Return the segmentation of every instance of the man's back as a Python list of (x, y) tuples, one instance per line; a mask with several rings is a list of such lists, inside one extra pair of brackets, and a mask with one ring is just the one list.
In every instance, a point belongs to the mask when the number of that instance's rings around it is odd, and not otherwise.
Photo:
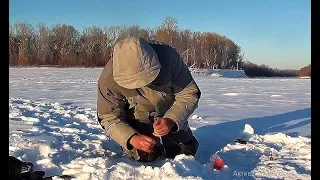
[[(154, 41), (148, 43), (142, 39), (138, 38), (130, 38), (122, 41), (115, 46), (113, 59), (110, 60), (105, 67), (98, 81), (98, 92), (97, 107), (99, 122), (105, 129), (108, 135), (125, 149), (126, 153), (130, 151), (127, 142), (135, 134), (142, 133), (151, 138), (153, 129), (152, 125), (153, 121), (150, 121), (150, 117), (156, 115), (164, 120), (174, 124), (169, 130), (177, 131), (171, 138), (178, 142), (184, 143), (190, 141), (193, 137), (187, 121), (189, 117), (197, 107), (200, 96), (200, 90), (194, 81), (188, 68), (180, 57), (178, 52), (173, 48), (168, 45)], [(142, 128), (141, 122), (145, 125), (151, 128)], [(135, 116), (130, 116), (133, 110)], [(181, 152), (178, 149), (176, 153)]]

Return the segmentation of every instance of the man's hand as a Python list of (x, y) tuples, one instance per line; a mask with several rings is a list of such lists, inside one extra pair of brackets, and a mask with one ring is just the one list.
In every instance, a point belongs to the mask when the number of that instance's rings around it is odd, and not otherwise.
[(147, 136), (143, 135), (134, 135), (130, 140), (130, 144), (137, 149), (141, 150), (148, 153), (152, 152), (154, 145), (155, 147), (156, 142), (155, 140)]
[(176, 125), (176, 124), (173, 120), (166, 118), (159, 118), (159, 119), (155, 121), (153, 125), (154, 131), (154, 136), (159, 137), (167, 135), (171, 130), (174, 125)]

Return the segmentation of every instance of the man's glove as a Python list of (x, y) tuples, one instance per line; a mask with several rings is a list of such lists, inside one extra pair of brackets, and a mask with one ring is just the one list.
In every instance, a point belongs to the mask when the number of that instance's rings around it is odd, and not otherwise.
[(153, 125), (154, 131), (154, 136), (159, 137), (161, 137), (167, 135), (176, 124), (174, 121), (168, 118), (160, 118), (156, 120)]
[(130, 139), (129, 143), (134, 147), (137, 149), (141, 150), (145, 152), (150, 153), (152, 152), (155, 145), (156, 145), (156, 141), (154, 139), (144, 135), (135, 135)]

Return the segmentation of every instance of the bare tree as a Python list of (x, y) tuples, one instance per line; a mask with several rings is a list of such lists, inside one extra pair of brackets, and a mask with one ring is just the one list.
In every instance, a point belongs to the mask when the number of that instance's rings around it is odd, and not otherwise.
[(156, 29), (156, 38), (160, 41), (167, 43), (172, 46), (174, 45), (174, 42), (177, 37), (178, 31), (178, 24), (177, 20), (171, 17), (166, 17), (163, 22), (161, 26), (157, 28)]
[(32, 56), (34, 53), (35, 47), (34, 45), (35, 35), (33, 27), (29, 24), (25, 23), (17, 22), (19, 23), (15, 23), (13, 29), (11, 33), (15, 35), (15, 40), (11, 39), (17, 46), (18, 44), (18, 58), (17, 62), (22, 65), (34, 64), (33, 59), (32, 61)]
[(109, 27), (105, 27), (105, 31), (107, 35), (108, 39), (108, 43), (109, 47), (113, 47), (119, 38), (119, 36), (121, 32), (123, 27), (119, 26), (111, 26)]
[(51, 40), (51, 50), (52, 50), (55, 57), (54, 58), (54, 64), (69, 65), (68, 58), (71, 60), (76, 51), (75, 47), (78, 39), (79, 35), (78, 31), (72, 26), (63, 24), (64, 25), (57, 24), (59, 25), (55, 25), (52, 29)]
[(100, 65), (104, 65), (107, 60), (106, 48), (107, 42), (108, 40), (106, 35), (100, 27), (94, 26), (92, 27), (87, 28), (82, 32), (81, 41), (84, 55), (83, 55), (87, 60), (87, 65), (90, 66), (94, 66), (98, 64)]
[(41, 23), (37, 25), (37, 39), (36, 44), (38, 57), (37, 55), (37, 64), (39, 65), (50, 64), (50, 59), (52, 59), (52, 57), (50, 53), (49, 41), (50, 35), (50, 29), (47, 27), (42, 23)]

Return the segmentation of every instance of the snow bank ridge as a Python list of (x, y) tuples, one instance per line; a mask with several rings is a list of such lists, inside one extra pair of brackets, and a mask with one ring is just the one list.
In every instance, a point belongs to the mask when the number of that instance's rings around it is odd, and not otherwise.
[(189, 68), (192, 74), (209, 75), (213, 77), (217, 77), (234, 78), (247, 78), (246, 74), (245, 74), (244, 70), (240, 70), (224, 69), (203, 69)]

